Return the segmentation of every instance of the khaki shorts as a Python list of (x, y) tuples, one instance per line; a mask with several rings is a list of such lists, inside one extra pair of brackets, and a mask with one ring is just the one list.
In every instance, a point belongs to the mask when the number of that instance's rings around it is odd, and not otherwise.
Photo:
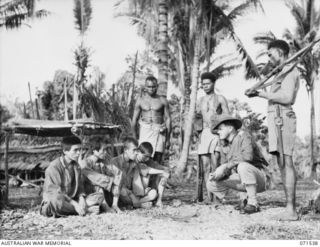
[[(281, 108), (280, 113), (282, 116), (282, 120), (283, 124), (281, 127), (282, 136), (284, 153), (285, 155), (292, 156), (295, 142), (296, 134), (296, 116), (294, 111), (289, 109), (282, 109)], [(278, 135), (277, 131), (277, 127), (275, 123), (276, 116), (276, 112), (272, 110), (268, 112), (268, 124), (269, 152), (279, 152), (280, 148), (279, 147)]]

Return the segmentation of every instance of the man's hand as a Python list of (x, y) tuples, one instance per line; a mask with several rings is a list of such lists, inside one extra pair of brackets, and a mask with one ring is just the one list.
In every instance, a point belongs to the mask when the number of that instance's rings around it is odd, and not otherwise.
[(76, 211), (80, 216), (84, 216), (86, 213), (86, 208), (82, 207), (84, 206), (80, 204), (80, 200), (78, 204), (76, 201), (72, 200), (71, 203), (74, 207)]
[(218, 181), (225, 177), (228, 173), (229, 171), (229, 169), (226, 162), (225, 164), (223, 164), (216, 169), (214, 173), (212, 173), (211, 177), (210, 175), (210, 180)]
[(79, 154), (78, 163), (80, 167), (80, 168), (84, 169), (83, 168), (87, 167), (87, 161), (85, 155), (86, 154), (81, 154), (80, 156)]
[(166, 178), (167, 180), (170, 176), (170, 173), (165, 171), (164, 171), (162, 175), (162, 177)]
[(260, 92), (256, 90), (246, 90), (245, 94), (250, 98), (259, 96)]

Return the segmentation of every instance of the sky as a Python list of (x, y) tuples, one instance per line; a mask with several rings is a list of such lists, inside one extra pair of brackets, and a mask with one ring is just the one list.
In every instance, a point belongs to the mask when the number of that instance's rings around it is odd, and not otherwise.
[[(0, 103), (7, 104), (14, 101), (17, 97), (21, 100), (28, 100), (28, 82), (30, 82), (32, 94), (38, 89), (42, 89), (43, 82), (53, 79), (55, 71), (59, 69), (67, 70), (72, 73), (77, 72), (74, 64), (73, 51), (80, 43), (79, 32), (75, 29), (73, 11), (73, 0), (42, 0), (37, 2), (37, 9), (48, 9), (51, 13), (47, 18), (34, 20), (30, 23), (31, 27), (25, 25), (16, 30), (10, 30), (0, 29)], [(102, 72), (106, 74), (107, 87), (116, 81), (127, 68), (125, 59), (128, 55), (132, 55), (137, 51), (143, 51), (145, 44), (144, 40), (136, 34), (136, 29), (132, 26), (127, 18), (121, 17), (115, 17), (115, 10), (114, 5), (117, 0), (92, 0), (92, 20), (85, 39), (85, 44), (92, 48), (91, 65), (99, 67)], [(252, 57), (255, 57), (260, 47), (255, 45), (252, 38), (258, 33), (271, 30), (277, 37), (281, 37), (284, 28), (294, 29), (295, 23), (288, 10), (281, 0), (263, 0), (265, 13), (252, 13), (240, 19), (235, 25), (235, 30)], [(244, 94), (244, 90), (253, 85), (254, 81), (249, 82), (244, 79), (242, 69), (229, 76), (216, 81), (217, 92), (230, 99), (237, 98), (243, 102), (248, 102), (253, 111), (266, 114), (266, 101), (258, 98), (248, 99)], [(296, 103), (294, 107), (298, 118), (297, 133), (301, 138), (309, 134), (310, 103), (305, 89), (305, 85), (301, 84)], [(316, 122), (320, 123), (320, 92), (319, 82), (317, 83), (316, 94)], [(230, 52), (234, 48), (229, 42), (218, 47), (217, 55)], [(179, 90), (169, 84), (169, 91), (179, 94)], [(317, 123), (317, 130), (319, 135), (320, 127)], [(199, 96), (203, 94), (200, 89)]]

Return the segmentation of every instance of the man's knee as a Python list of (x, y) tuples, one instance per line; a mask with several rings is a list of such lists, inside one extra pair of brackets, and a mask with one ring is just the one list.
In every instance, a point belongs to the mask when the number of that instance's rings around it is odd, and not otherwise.
[(66, 200), (64, 196), (60, 193), (55, 193), (48, 196), (47, 200), (42, 202), (40, 210), (40, 214), (47, 217), (50, 217), (58, 215), (62, 211), (63, 207), (64, 204)]
[(148, 193), (148, 197), (149, 197), (151, 201), (156, 199), (158, 195), (157, 191), (155, 189), (151, 189)]
[(214, 192), (216, 187), (217, 187), (216, 181), (211, 181), (208, 179), (206, 183), (206, 185), (207, 191), (212, 193)]
[(247, 162), (240, 162), (237, 167), (237, 171), (240, 176), (241, 176), (242, 173), (246, 173), (252, 169), (253, 165)]

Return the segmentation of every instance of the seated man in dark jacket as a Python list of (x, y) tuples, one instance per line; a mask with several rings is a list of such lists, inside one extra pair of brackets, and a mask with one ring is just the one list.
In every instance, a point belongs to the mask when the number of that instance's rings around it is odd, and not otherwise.
[[(230, 188), (242, 192), (246, 192), (246, 198), (242, 202), (239, 208), (241, 213), (251, 214), (260, 211), (256, 196), (257, 193), (262, 192), (266, 190), (266, 175), (262, 166), (267, 164), (263, 158), (256, 144), (249, 133), (240, 129), (242, 125), (241, 120), (228, 115), (219, 115), (213, 122), (212, 131), (218, 133), (221, 140), (225, 140), (227, 146), (220, 149), (221, 156), (225, 155), (222, 165), (221, 163), (214, 172), (210, 174), (207, 184), (207, 190), (213, 193), (221, 202), (224, 198)], [(225, 153), (221, 150), (226, 150)]]
[(83, 216), (90, 212), (95, 213), (99, 213), (100, 207), (103, 201), (104, 197), (102, 193), (94, 193), (86, 195), (84, 191), (84, 179), (79, 164), (84, 162), (81, 156), (81, 141), (78, 137), (73, 136), (69, 137), (64, 137), (61, 144), (63, 155), (51, 162), (45, 173), (45, 178), (43, 190), (43, 200), (41, 204), (40, 211), (41, 214), (48, 217), (54, 216), (55, 217), (70, 215), (79, 215)]

